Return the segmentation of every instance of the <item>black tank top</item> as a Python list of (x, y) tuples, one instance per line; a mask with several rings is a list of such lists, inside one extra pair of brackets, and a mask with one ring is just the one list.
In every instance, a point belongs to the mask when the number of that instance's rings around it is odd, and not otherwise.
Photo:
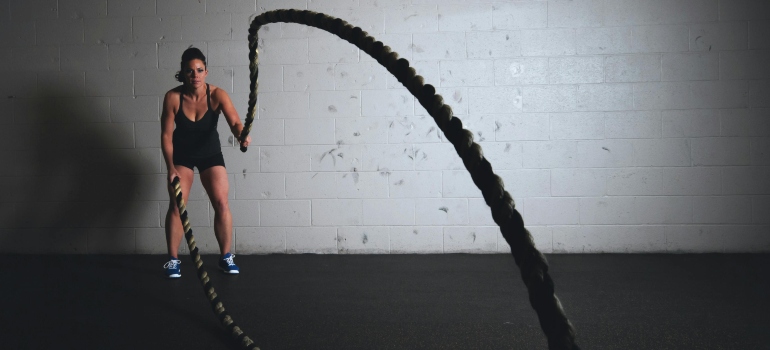
[(173, 133), (172, 141), (175, 155), (191, 158), (201, 158), (211, 156), (221, 152), (221, 146), (218, 132), (216, 130), (219, 118), (219, 113), (212, 111), (209, 86), (208, 83), (206, 87), (207, 103), (208, 109), (200, 120), (193, 121), (186, 117), (183, 111), (183, 95), (180, 91), (180, 102), (178, 111), (175, 116), (175, 121), (176, 127)]

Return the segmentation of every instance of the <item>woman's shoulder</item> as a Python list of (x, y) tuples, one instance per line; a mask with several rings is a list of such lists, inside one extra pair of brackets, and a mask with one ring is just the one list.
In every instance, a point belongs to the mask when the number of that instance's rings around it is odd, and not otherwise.
[(229, 96), (226, 90), (217, 86), (210, 84), (209, 83), (210, 93), (211, 96), (214, 101), (218, 102), (224, 99), (229, 98)]
[(165, 95), (166, 98), (172, 97), (176, 97), (177, 99), (180, 95), (183, 87), (183, 85), (179, 85), (167, 91)]
[(225, 94), (226, 96), (227, 92), (225, 90), (217, 86), (212, 84), (208, 84), (210, 89), (210, 92), (212, 96), (221, 94)]

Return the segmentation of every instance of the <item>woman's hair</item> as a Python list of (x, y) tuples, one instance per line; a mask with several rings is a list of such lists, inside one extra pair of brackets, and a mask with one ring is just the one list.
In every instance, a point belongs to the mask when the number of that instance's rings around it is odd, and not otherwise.
[(184, 82), (183, 76), (185, 75), (181, 72), (184, 70), (186, 64), (190, 61), (194, 59), (198, 59), (202, 61), (205, 67), (207, 65), (205, 56), (199, 49), (194, 47), (190, 47), (183, 52), (181, 59), (180, 67), (180, 71), (177, 71), (175, 75), (176, 80), (180, 82)]

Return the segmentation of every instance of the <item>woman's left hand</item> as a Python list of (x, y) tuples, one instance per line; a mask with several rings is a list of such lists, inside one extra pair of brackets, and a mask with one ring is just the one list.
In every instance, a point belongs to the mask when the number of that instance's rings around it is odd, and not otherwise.
[(244, 142), (240, 142), (240, 139), (239, 141), (241, 146), (244, 147), (248, 147), (251, 141), (251, 137), (249, 134)]

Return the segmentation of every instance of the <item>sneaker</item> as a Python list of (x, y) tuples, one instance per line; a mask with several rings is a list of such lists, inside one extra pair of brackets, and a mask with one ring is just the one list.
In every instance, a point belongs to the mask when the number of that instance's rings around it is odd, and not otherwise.
[(239, 274), (239, 268), (234, 262), (234, 254), (227, 253), (220, 259), (219, 263), (219, 267), (224, 273), (231, 274)]
[(170, 261), (169, 261), (163, 266), (166, 274), (167, 278), (180, 278), (181, 276), (181, 270), (180, 266), (181, 264), (181, 260), (171, 257)]

